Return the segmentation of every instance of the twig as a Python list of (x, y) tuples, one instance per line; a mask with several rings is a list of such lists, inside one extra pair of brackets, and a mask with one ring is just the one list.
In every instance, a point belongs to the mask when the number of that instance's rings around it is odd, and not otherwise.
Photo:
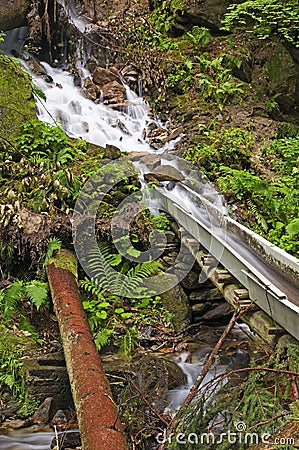
[(225, 374), (225, 376), (229, 376), (232, 374), (247, 371), (264, 371), (278, 373), (288, 374), (297, 377), (295, 376), (299, 376), (299, 372), (281, 369), (277, 369), (265, 367), (246, 367), (248, 368), (243, 368), (232, 370)]
[[(186, 398), (177, 414), (174, 417), (169, 425), (169, 433), (174, 432), (178, 425), (181, 413), (190, 404), (198, 390), (203, 380), (207, 374), (213, 362), (214, 358), (227, 336), (235, 324), (235, 323), (244, 312), (246, 310), (243, 308), (235, 311), (230, 321), (226, 327), (222, 334), (206, 361), (201, 372), (195, 382)], [(163, 443), (159, 448), (159, 450), (163, 450), (165, 448)]]
[(260, 422), (251, 427), (246, 430), (249, 431), (250, 431), (258, 427), (269, 423), (273, 421), (282, 417), (290, 415), (290, 412), (284, 412), (275, 416), (270, 418), (270, 419)]

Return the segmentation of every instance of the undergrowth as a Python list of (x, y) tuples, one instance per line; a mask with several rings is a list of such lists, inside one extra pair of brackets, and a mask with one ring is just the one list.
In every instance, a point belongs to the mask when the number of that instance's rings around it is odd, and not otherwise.
[[(298, 402), (294, 388), (294, 378), (289, 374), (282, 371), (292, 371), (297, 372), (298, 368), (299, 349), (294, 343), (280, 347), (274, 352), (266, 363), (255, 371), (256, 367), (244, 373), (242, 377), (238, 379), (238, 374), (232, 371), (229, 376), (222, 374), (201, 388), (195, 401), (181, 415), (179, 424), (176, 430), (176, 436), (180, 431), (186, 436), (191, 436), (190, 441), (185, 443), (185, 448), (193, 450), (195, 443), (198, 450), (210, 448), (216, 448), (220, 450), (241, 450), (249, 448), (251, 444), (261, 443), (263, 438), (270, 444), (281, 426), (287, 423), (298, 420)], [(182, 448), (173, 438), (172, 444), (166, 447), (172, 450)], [(273, 369), (273, 372), (266, 370), (262, 368)]]

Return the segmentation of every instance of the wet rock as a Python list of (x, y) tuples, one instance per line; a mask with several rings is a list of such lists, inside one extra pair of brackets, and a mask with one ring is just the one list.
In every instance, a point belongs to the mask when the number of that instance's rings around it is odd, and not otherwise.
[(150, 401), (158, 412), (163, 412), (166, 405), (165, 397), (169, 389), (173, 389), (186, 383), (186, 376), (179, 367), (175, 363), (164, 358), (149, 356), (145, 355), (140, 359), (136, 367), (136, 381), (140, 389), (149, 402)]
[(44, 68), (38, 60), (32, 57), (27, 60), (26, 59), (26, 64), (34, 74), (41, 77), (48, 83), (49, 83), (53, 82), (53, 78), (49, 75), (46, 72)]
[(44, 401), (35, 413), (34, 412), (33, 419), (33, 423), (38, 424), (44, 424), (49, 422), (50, 418), (53, 400), (53, 397), (49, 397), (44, 400)]
[(119, 104), (124, 103), (125, 99), (125, 94), (126, 90), (124, 86), (117, 81), (112, 81), (102, 86), (101, 89), (103, 98), (103, 102), (106, 104)]
[(65, 429), (66, 424), (67, 422), (67, 418), (63, 410), (57, 410), (51, 422), (58, 430)]
[(97, 86), (95, 84), (89, 77), (87, 77), (84, 82), (83, 89), (82, 87), (82, 92), (85, 96), (87, 98), (93, 101), (95, 101), (101, 94), (101, 89)]
[(56, 438), (53, 439), (50, 448), (54, 450), (56, 447), (60, 450), (75, 449), (79, 447), (81, 447), (81, 441), (80, 434), (77, 432), (66, 432), (68, 433), (63, 433), (59, 434), (58, 439), (58, 443)]
[(104, 157), (110, 160), (115, 160), (121, 157), (121, 150), (117, 147), (111, 144), (107, 144), (105, 150)]
[(233, 308), (227, 303), (222, 303), (212, 310), (209, 311), (202, 316), (201, 320), (205, 322), (216, 322), (219, 324), (225, 323), (232, 316), (233, 312)]
[(92, 77), (92, 79), (94, 83), (102, 88), (104, 85), (116, 82), (119, 84), (120, 80), (119, 76), (109, 70), (105, 69), (101, 67), (97, 67), (93, 72)]
[(145, 174), (144, 177), (146, 181), (151, 181), (154, 179), (160, 181), (180, 181), (184, 180), (184, 176), (177, 169), (172, 166), (168, 165), (162, 165), (155, 167), (152, 171), (152, 172)]
[(172, 130), (169, 134), (169, 135), (164, 138), (163, 137), (163, 142), (166, 143), (173, 139), (177, 138), (180, 134), (182, 134), (184, 130), (182, 126), (180, 126)]
[(157, 155), (147, 154), (138, 158), (139, 161), (147, 166), (148, 170), (152, 170), (156, 168), (158, 166), (160, 166), (161, 159), (160, 155)]
[(173, 361), (166, 359), (165, 358), (164, 362), (166, 366), (168, 375), (168, 390), (175, 389), (186, 384), (187, 382), (187, 377), (186, 375), (178, 365)]

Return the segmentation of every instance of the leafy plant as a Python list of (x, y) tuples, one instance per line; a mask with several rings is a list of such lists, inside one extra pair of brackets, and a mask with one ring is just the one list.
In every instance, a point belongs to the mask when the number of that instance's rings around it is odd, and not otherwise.
[(8, 389), (15, 397), (24, 397), (25, 391), (23, 364), (20, 359), (23, 354), (25, 349), (24, 345), (20, 345), (19, 340), (12, 336), (7, 332), (1, 332), (0, 335), (0, 389), (4, 390)]
[(250, 167), (250, 158), (253, 142), (253, 137), (249, 131), (236, 127), (227, 128), (223, 126), (220, 130), (216, 128), (215, 129), (203, 128), (200, 132), (206, 136), (202, 143), (189, 148), (183, 153), (183, 157), (195, 164), (201, 167), (204, 171), (208, 173), (212, 181), (219, 172), (220, 165), (224, 164), (234, 168)]
[(299, 25), (299, 6), (296, 0), (248, 0), (241, 3), (234, 3), (228, 6), (228, 11), (223, 18), (223, 29), (229, 31), (237, 27), (242, 28), (246, 27), (248, 32), (252, 33), (261, 39), (267, 38), (274, 33), (286, 41), (298, 47), (299, 45), (298, 35)]

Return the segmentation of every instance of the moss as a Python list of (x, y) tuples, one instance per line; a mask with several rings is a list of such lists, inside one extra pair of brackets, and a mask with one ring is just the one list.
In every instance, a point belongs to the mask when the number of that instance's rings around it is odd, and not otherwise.
[(0, 136), (1, 140), (14, 146), (15, 141), (21, 131), (22, 124), (26, 121), (36, 118), (36, 108), (33, 96), (31, 79), (22, 69), (19, 63), (12, 59), (7, 57), (0, 53), (0, 90), (1, 94), (0, 101)]
[(75, 254), (70, 251), (65, 249), (61, 249), (56, 255), (49, 259), (47, 266), (48, 265), (53, 264), (55, 267), (67, 270), (72, 273), (75, 277), (77, 280), (78, 276), (78, 264)]

